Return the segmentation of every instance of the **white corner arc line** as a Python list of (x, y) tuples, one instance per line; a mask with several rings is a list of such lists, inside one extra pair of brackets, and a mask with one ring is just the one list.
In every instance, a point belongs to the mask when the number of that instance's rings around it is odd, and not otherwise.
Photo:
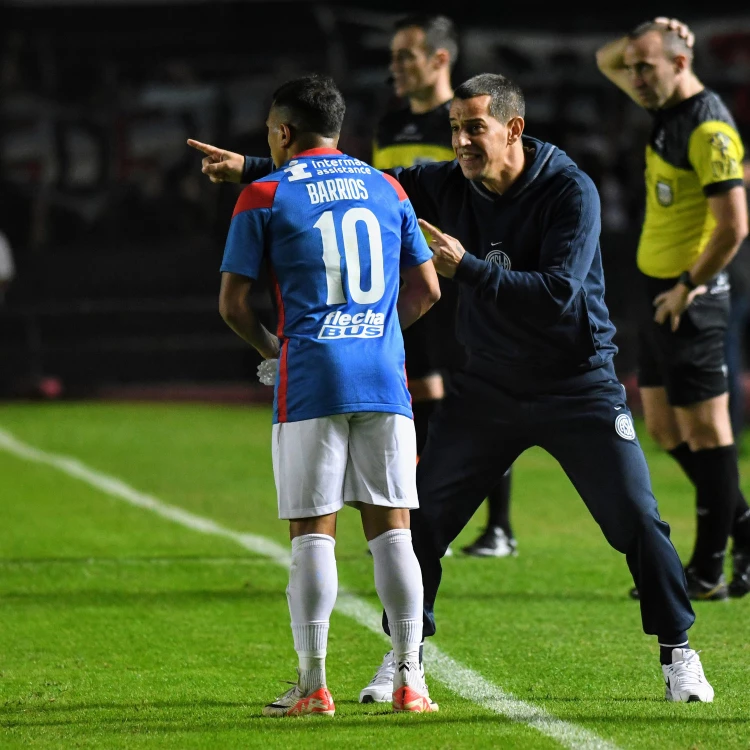
[[(0, 429), (0, 449), (25, 460), (50, 466), (95, 488), (112, 497), (153, 512), (162, 517), (198, 532), (223, 537), (234, 541), (249, 551), (266, 557), (287, 570), (290, 564), (290, 551), (271, 540), (254, 534), (236, 532), (217, 523), (138, 491), (117, 478), (97, 471), (88, 467), (77, 459), (44, 451), (22, 442), (5, 430)], [(473, 670), (456, 661), (427, 641), (425, 645), (426, 665), (428, 673), (456, 694), (490, 711), (531, 727), (570, 750), (619, 750), (616, 745), (581, 726), (559, 719), (542, 708), (515, 698)], [(337, 611), (349, 617), (370, 631), (387, 639), (381, 628), (379, 611), (369, 603), (340, 587), (336, 607)]]

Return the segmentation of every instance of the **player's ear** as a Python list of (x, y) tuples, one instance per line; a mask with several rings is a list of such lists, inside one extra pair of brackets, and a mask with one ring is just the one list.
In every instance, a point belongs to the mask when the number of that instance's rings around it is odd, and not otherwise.
[(294, 140), (295, 134), (294, 128), (289, 124), (285, 123), (281, 123), (280, 126), (280, 145), (284, 148), (288, 148), (292, 144)]

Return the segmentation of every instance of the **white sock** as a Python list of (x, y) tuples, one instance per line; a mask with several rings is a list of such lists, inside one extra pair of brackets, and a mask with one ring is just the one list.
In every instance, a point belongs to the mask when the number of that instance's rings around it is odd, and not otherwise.
[(335, 540), (330, 536), (323, 534), (308, 534), (292, 539), (292, 555), (287, 594), (295, 650), (299, 656), (300, 687), (305, 694), (326, 684), (325, 663), (330, 616), (336, 600), (338, 587), (337, 570), (334, 548)]
[(369, 542), (369, 546), (373, 556), (376, 590), (387, 615), (396, 664), (403, 662), (419, 662), (419, 649), (422, 638), (423, 620), (423, 587), (420, 567), (412, 546), (411, 530), (407, 529), (395, 529), (384, 533)]

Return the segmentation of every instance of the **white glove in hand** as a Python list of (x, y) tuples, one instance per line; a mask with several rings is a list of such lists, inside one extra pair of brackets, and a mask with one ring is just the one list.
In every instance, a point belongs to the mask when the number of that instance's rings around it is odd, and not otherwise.
[(257, 372), (259, 381), (264, 385), (269, 386), (273, 386), (275, 383), (279, 362), (277, 358), (272, 359), (265, 359), (258, 365)]

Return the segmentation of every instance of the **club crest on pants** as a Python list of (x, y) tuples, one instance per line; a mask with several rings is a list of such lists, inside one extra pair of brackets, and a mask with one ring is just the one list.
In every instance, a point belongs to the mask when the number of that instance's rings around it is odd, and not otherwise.
[(636, 435), (633, 423), (629, 414), (619, 414), (615, 421), (615, 429), (618, 435), (624, 439), (629, 440), (635, 440)]

